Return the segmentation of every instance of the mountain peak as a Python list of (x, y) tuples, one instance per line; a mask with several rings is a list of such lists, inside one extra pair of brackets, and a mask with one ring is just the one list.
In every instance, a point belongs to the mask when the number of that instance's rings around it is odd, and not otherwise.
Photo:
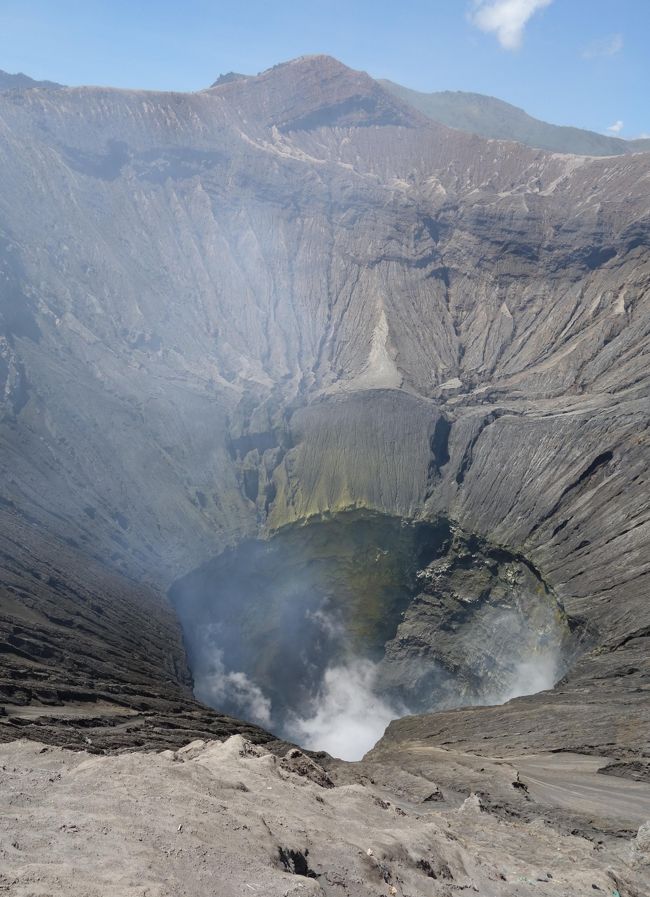
[(249, 117), (261, 120), (267, 127), (276, 126), (282, 131), (305, 130), (327, 126), (411, 125), (420, 120), (419, 114), (387, 91), (366, 73), (349, 68), (334, 58), (326, 55), (310, 55), (281, 63), (253, 77), (221, 77), (211, 88), (233, 103)]
[(0, 91), (36, 88), (61, 88), (63, 85), (50, 81), (37, 81), (22, 73), (11, 74), (0, 69)]
[(211, 88), (214, 88), (230, 82), (244, 80), (251, 76), (231, 71), (229, 72), (220, 74), (219, 76), (211, 86)]

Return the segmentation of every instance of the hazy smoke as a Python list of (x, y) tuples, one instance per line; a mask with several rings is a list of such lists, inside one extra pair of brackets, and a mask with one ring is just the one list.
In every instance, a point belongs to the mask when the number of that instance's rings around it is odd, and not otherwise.
[(490, 612), (488, 627), (479, 627), (475, 637), (481, 642), (471, 649), (471, 654), (481, 654), (484, 667), (488, 668), (496, 661), (498, 673), (497, 681), (491, 686), (489, 678), (483, 682), (481, 691), (477, 701), (473, 702), (482, 705), (502, 704), (514, 698), (550, 689), (564, 673), (567, 665), (567, 645), (564, 638), (566, 632), (564, 624), (554, 604), (536, 605), (532, 618), (516, 609)]
[(203, 655), (207, 661), (196, 678), (195, 694), (198, 699), (213, 707), (226, 707), (230, 705), (239, 708), (242, 716), (262, 726), (272, 727), (271, 701), (255, 683), (243, 671), (226, 671), (223, 661), (223, 651), (212, 645), (208, 655)]
[(467, 602), (467, 616), (451, 637), (445, 635), (431, 653), (405, 650), (367, 658), (358, 634), (353, 635), (344, 612), (321, 583), (317, 566), (282, 577), (280, 558), (273, 556), (272, 576), (265, 592), (265, 560), (252, 553), (247, 563), (225, 566), (218, 579), (218, 588), (194, 591), (179, 606), (198, 698), (221, 711), (254, 722), (307, 748), (324, 751), (346, 760), (358, 760), (374, 746), (391, 720), (407, 715), (466, 706), (496, 704), (551, 688), (566, 670), (572, 651), (565, 619), (551, 596), (536, 595), (515, 584), (500, 603)]
[(483, 703), (502, 704), (517, 697), (534, 694), (552, 688), (562, 674), (561, 665), (561, 658), (556, 651), (549, 651), (518, 664), (513, 674), (511, 683), (504, 692), (495, 696), (494, 701), (487, 695)]
[[(343, 760), (358, 760), (377, 743), (390, 721), (415, 712), (403, 703), (390, 701), (378, 693), (380, 665), (366, 659), (355, 659), (326, 669), (319, 689), (309, 704), (306, 715), (289, 714), (282, 725), (273, 718), (271, 701), (259, 686), (242, 671), (226, 671), (223, 661), (223, 652), (213, 644), (209, 651), (209, 658), (197, 677), (196, 694), (199, 699), (216, 708), (235, 708), (238, 715), (273, 730), (309, 749), (325, 751)], [(456, 700), (444, 699), (433, 690), (429, 711), (461, 705), (491, 705), (502, 704), (516, 697), (551, 689), (564, 670), (560, 649), (550, 647), (516, 664), (508, 674), (503, 676), (499, 688), (472, 696), (457, 694)], [(334, 627), (335, 622), (323, 620)]]
[(346, 664), (329, 668), (325, 672), (321, 688), (312, 705), (312, 715), (304, 718), (296, 717), (288, 722), (288, 734), (300, 744), (312, 749), (324, 750), (336, 757), (346, 760), (359, 760), (379, 739), (390, 721), (408, 712), (405, 707), (393, 707), (374, 692), (377, 676), (377, 665), (368, 660), (357, 660)]

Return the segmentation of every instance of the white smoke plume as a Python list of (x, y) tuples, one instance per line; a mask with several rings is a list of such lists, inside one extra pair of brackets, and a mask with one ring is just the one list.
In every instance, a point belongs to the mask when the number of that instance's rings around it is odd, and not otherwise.
[(514, 610), (504, 611), (491, 617), (490, 623), (493, 633), (489, 646), (485, 645), (484, 650), (498, 659), (500, 667), (499, 686), (491, 689), (487, 683), (478, 703), (492, 705), (503, 704), (514, 698), (532, 694), (551, 689), (565, 672), (569, 658), (567, 654), (568, 646), (564, 640), (565, 632), (562, 621), (552, 605), (538, 609), (534, 618), (529, 618)]
[[(283, 640), (273, 664), (259, 664), (262, 642), (247, 643), (239, 617), (233, 610), (235, 600), (221, 608), (219, 623), (208, 620), (200, 613), (192, 617), (190, 651), (196, 696), (210, 706), (255, 723), (307, 748), (325, 751), (344, 760), (358, 760), (378, 742), (390, 721), (405, 715), (482, 704), (501, 704), (516, 697), (550, 689), (566, 670), (568, 646), (563, 618), (552, 603), (547, 607), (521, 600), (513, 608), (489, 607), (476, 609), (472, 625), (465, 626), (457, 635), (457, 656), (465, 659), (465, 667), (455, 675), (432, 658), (408, 657), (394, 665), (359, 657), (341, 614), (332, 608), (329, 598), (305, 607), (304, 596), (310, 596), (308, 583), (288, 589), (287, 612), (281, 616), (281, 626), (269, 627), (268, 638)], [(211, 604), (198, 608), (215, 614)], [(243, 588), (234, 592), (234, 598), (247, 591)]]
[(242, 716), (262, 726), (268, 727), (272, 726), (271, 701), (264, 694), (261, 688), (252, 681), (243, 671), (226, 671), (223, 661), (223, 652), (216, 648), (212, 648), (209, 667), (197, 679), (195, 690), (196, 697), (210, 706), (219, 707), (229, 703), (241, 708)]
[(342, 665), (329, 668), (325, 673), (320, 691), (312, 705), (313, 715), (303, 718), (295, 717), (290, 726), (290, 735), (300, 744), (315, 750), (323, 750), (343, 760), (358, 760), (378, 741), (390, 721), (405, 714), (406, 708), (392, 706), (384, 699), (375, 694), (374, 689), (377, 676), (377, 666), (370, 661), (358, 659)]
[(495, 696), (493, 701), (489, 696), (481, 703), (503, 704), (517, 697), (535, 694), (552, 688), (561, 675), (560, 658), (556, 652), (549, 652), (522, 662), (516, 667), (510, 683), (506, 690)]

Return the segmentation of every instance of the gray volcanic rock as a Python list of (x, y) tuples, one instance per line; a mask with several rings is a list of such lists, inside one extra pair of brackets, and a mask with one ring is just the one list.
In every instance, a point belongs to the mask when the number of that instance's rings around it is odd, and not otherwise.
[(236, 72), (231, 71), (229, 72), (220, 74), (216, 81), (210, 86), (217, 87), (223, 84), (238, 80), (246, 79), (249, 76)]
[[(196, 741), (176, 751), (97, 757), (22, 741), (0, 746), (0, 765), (4, 811), (0, 819), (0, 885), (20, 897), (42, 892), (99, 897), (147, 892), (165, 897), (208, 895), (223, 897), (257, 892), (272, 897), (351, 895), (361, 897), (421, 895), (449, 897), (461, 890), (487, 897), (529, 897), (546, 892), (562, 897), (593, 893), (643, 896), (649, 856), (647, 814), (650, 804), (641, 784), (603, 777), (609, 791), (593, 805), (602, 826), (630, 826), (631, 844), (609, 833), (577, 830), (574, 820), (531, 800), (532, 776), (549, 778), (549, 770), (531, 765), (531, 777), (508, 764), (451, 755), (444, 768), (462, 770), (478, 784), (489, 780), (498, 802), (444, 783), (442, 801), (422, 800), (436, 786), (417, 770), (417, 757), (408, 757), (409, 770), (376, 762), (347, 765), (328, 774), (321, 764), (290, 756), (281, 760), (237, 735), (223, 743)], [(580, 777), (577, 805), (587, 805), (597, 766), (570, 756), (560, 769)]]
[(37, 81), (22, 73), (11, 74), (0, 70), (0, 91), (11, 90), (19, 90), (33, 88), (48, 88), (53, 89), (60, 88), (64, 85), (45, 80)]
[(650, 151), (650, 140), (643, 138), (627, 140), (574, 127), (554, 125), (534, 118), (521, 109), (494, 97), (461, 91), (441, 91), (426, 93), (411, 89), (387, 80), (380, 80), (381, 84), (389, 91), (433, 120), (445, 125), (488, 138), (514, 140), (533, 147), (556, 152), (581, 155), (604, 156), (646, 151)]
[(418, 573), (420, 590), (407, 607), (392, 639), (386, 644), (382, 667), (383, 689), (397, 694), (412, 712), (431, 710), (431, 695), (436, 695), (435, 708), (474, 704), (500, 704), (515, 696), (543, 691), (563, 676), (589, 644), (589, 634), (583, 631), (577, 620), (568, 621), (560, 604), (532, 566), (520, 558), (483, 544), (476, 538), (468, 539), (455, 532), (445, 554), (431, 562)]
[(3, 541), (0, 569), (2, 580), (0, 617), (0, 740), (35, 737), (65, 746), (97, 751), (127, 747), (174, 748), (194, 738), (226, 736), (243, 731), (254, 742), (272, 742), (271, 736), (257, 727), (213, 712), (193, 699), (179, 623), (156, 591), (88, 558), (82, 551), (38, 530), (14, 508), (1, 508)]
[[(91, 623), (75, 632), (82, 656), (99, 644), (108, 659), (97, 694), (122, 695), (121, 658), (132, 653), (141, 701), (165, 679), (179, 696), (188, 683), (163, 591), (231, 545), (292, 525), (354, 509), (418, 520), (445, 519), (530, 563), (567, 613), (589, 632), (594, 645), (555, 691), (492, 710), (471, 710), (395, 723), (387, 736), (393, 745), (416, 736), (442, 740), (447, 725), (472, 748), (485, 726), (505, 751), (537, 746), (597, 751), (618, 759), (638, 757), (650, 740), (648, 636), (650, 632), (648, 495), (650, 156), (641, 154), (602, 159), (550, 154), (512, 143), (488, 141), (434, 124), (367, 77), (325, 57), (306, 57), (246, 79), (231, 80), (192, 96), (90, 88), (9, 92), (0, 95), (0, 294), (1, 496), (10, 522), (0, 538), (14, 569), (3, 588), (6, 628), (33, 642), (22, 606), (41, 609), (62, 599), (48, 579), (77, 582), (84, 563), (133, 583), (138, 645), (122, 642), (125, 604), (113, 609), (109, 596), (124, 587), (107, 581), (88, 597)], [(25, 693), (49, 665), (32, 651), (27, 672), (11, 658), (8, 673)], [(44, 542), (72, 549), (46, 561), (37, 583), (30, 572)], [(58, 621), (38, 619), (38, 641), (59, 645)], [(75, 682), (75, 659), (67, 651), (55, 654), (58, 673)], [(118, 630), (108, 645), (99, 623), (106, 602)], [(20, 525), (22, 554), (9, 534)], [(18, 611), (8, 585), (23, 592)], [(168, 644), (179, 661), (170, 672)], [(167, 620), (156, 640), (148, 631)]]

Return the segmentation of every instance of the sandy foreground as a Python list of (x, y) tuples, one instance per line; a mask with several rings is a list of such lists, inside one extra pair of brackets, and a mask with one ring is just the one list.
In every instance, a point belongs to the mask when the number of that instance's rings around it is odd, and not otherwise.
[(214, 897), (314, 895), (404, 895), (450, 895), (464, 892), (485, 895), (614, 895), (644, 897), (650, 877), (650, 825), (642, 825), (636, 837), (596, 841), (564, 833), (543, 821), (504, 820), (483, 809), (475, 794), (453, 809), (435, 791), (431, 800), (417, 800), (406, 779), (393, 795), (378, 780), (360, 776), (358, 783), (334, 785), (326, 770), (296, 750), (281, 759), (235, 736), (224, 742), (196, 742), (178, 751), (97, 756), (21, 741), (0, 745), (0, 892), (22, 897), (106, 897)]

